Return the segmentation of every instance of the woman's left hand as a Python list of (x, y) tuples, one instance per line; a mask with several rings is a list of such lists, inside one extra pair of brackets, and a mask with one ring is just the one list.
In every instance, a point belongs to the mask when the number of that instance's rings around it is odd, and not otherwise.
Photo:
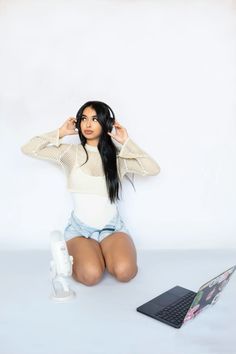
[(127, 140), (128, 136), (127, 130), (120, 124), (115, 120), (115, 122), (113, 126), (115, 127), (115, 134), (108, 132), (108, 134), (118, 142), (121, 144), (125, 144), (123, 143)]

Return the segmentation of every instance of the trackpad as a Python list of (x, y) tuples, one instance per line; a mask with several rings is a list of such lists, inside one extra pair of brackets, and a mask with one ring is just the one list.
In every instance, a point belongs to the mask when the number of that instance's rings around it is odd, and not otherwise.
[(180, 298), (178, 297), (180, 296), (177, 296), (173, 294), (170, 293), (172, 292), (167, 292), (157, 297), (155, 303), (156, 304), (163, 306), (167, 306), (171, 304)]

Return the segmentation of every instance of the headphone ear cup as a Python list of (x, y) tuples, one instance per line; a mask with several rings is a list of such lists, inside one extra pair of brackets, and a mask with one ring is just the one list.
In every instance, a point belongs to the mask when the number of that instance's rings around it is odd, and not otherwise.
[(76, 121), (75, 127), (79, 130), (80, 121), (78, 117)]
[(108, 122), (108, 131), (111, 132), (113, 128), (114, 120), (111, 116)]
[(110, 113), (110, 118), (108, 122), (108, 131), (111, 132), (113, 128), (113, 126), (115, 122), (115, 117), (114, 113), (110, 107), (106, 104), (106, 106), (108, 109)]

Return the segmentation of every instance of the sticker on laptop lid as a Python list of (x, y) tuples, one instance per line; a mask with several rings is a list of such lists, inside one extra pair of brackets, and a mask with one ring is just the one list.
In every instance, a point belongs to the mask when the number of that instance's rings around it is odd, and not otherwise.
[(236, 270), (236, 266), (232, 267), (216, 277), (212, 279), (208, 282), (201, 286), (192, 303), (184, 319), (183, 323), (185, 323), (195, 317), (204, 309), (216, 303), (222, 291), (225, 287), (234, 271)]

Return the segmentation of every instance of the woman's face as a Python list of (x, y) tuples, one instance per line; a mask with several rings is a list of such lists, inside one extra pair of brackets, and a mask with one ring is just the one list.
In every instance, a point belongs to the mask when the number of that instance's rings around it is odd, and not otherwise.
[(102, 128), (100, 124), (97, 119), (97, 115), (95, 110), (91, 107), (86, 107), (83, 111), (80, 125), (83, 136), (87, 139), (87, 143), (93, 145), (97, 145), (99, 140), (99, 138), (102, 132)]

